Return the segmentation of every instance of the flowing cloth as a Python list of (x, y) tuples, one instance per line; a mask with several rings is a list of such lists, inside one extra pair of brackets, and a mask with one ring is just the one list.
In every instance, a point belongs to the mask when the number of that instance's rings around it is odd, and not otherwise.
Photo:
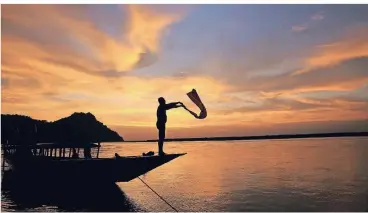
[(188, 93), (187, 94), (187, 95), (193, 102), (194, 103), (200, 108), (201, 112), (200, 111), (199, 115), (190, 110), (185, 107), (184, 108), (196, 118), (199, 119), (203, 119), (207, 117), (207, 111), (204, 105), (198, 95), (197, 91), (194, 89), (192, 89), (192, 91)]

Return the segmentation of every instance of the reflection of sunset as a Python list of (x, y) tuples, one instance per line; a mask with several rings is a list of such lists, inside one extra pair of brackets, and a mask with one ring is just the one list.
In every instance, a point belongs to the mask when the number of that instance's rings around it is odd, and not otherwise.
[[(233, 209), (240, 210), (263, 210), (289, 208), (293, 208), (293, 202), (298, 202), (298, 209), (347, 209), (342, 202), (350, 202), (355, 198), (357, 203), (367, 188), (367, 164), (363, 164), (368, 149), (365, 138), (328, 138), (322, 139), (275, 140), (269, 141), (207, 142), (200, 142), (166, 143), (166, 151), (171, 153), (184, 152), (188, 154), (141, 177), (178, 209), (185, 211), (224, 211)], [(119, 186), (130, 196), (153, 209), (162, 210), (168, 208), (137, 180), (129, 183), (120, 183)], [(111, 156), (108, 150), (128, 155), (156, 149), (157, 143), (131, 143), (115, 145), (111, 143), (107, 145), (109, 149), (104, 148), (106, 155)], [(336, 201), (336, 206), (323, 207), (323, 203), (330, 199)], [(359, 204), (354, 209), (360, 209)], [(311, 203), (317, 206), (310, 207)]]
[[(118, 131), (126, 139), (150, 139), (156, 137), (155, 126), (157, 98), (163, 96), (169, 101), (181, 101), (194, 111), (200, 111), (185, 95), (193, 88), (197, 89), (208, 110), (208, 118), (198, 121), (184, 110), (169, 111), (168, 137), (204, 137), (232, 135), (311, 132), (306, 126), (313, 128), (321, 127), (330, 132), (367, 130), (362, 123), (366, 118), (368, 78), (366, 70), (368, 53), (368, 29), (364, 18), (366, 14), (359, 16), (361, 8), (349, 6), (340, 9), (345, 11), (343, 18), (333, 5), (323, 8), (324, 14), (320, 14), (321, 9), (319, 5), (299, 6), (290, 11), (281, 6), (241, 5), (238, 10), (231, 6), (181, 5), (2, 5), (2, 113), (29, 115), (35, 119), (54, 120), (68, 116), (76, 111), (93, 113), (98, 120)], [(277, 21), (288, 28), (274, 28)], [(289, 132), (283, 125), (291, 125), (295, 129)], [(291, 19), (271, 14), (287, 14)], [(269, 7), (276, 13), (269, 13)], [(266, 15), (260, 19), (257, 14)], [(310, 11), (306, 15), (304, 7)]]
[[(341, 151), (341, 146), (344, 146), (344, 142), (338, 144), (328, 139), (316, 139), (309, 141), (302, 139), (298, 141), (294, 140), (265, 142), (237, 142), (217, 143), (213, 144), (199, 143), (192, 143), (186, 142), (183, 146), (176, 143), (167, 143), (167, 149), (171, 151), (178, 150), (185, 152), (187, 147), (195, 146), (198, 151), (193, 153), (189, 153), (185, 160), (178, 159), (175, 163), (165, 165), (165, 173), (159, 169), (151, 174), (149, 178), (159, 178), (163, 175), (175, 179), (183, 180), (187, 170), (191, 176), (186, 178), (196, 180), (181, 189), (190, 191), (194, 188), (201, 193), (216, 195), (222, 192), (220, 190), (222, 184), (228, 184), (235, 179), (243, 180), (251, 185), (262, 179), (263, 188), (272, 188), (295, 181), (301, 184), (312, 184), (301, 180), (307, 179), (312, 182), (317, 183), (320, 178), (325, 178), (326, 180), (337, 179), (341, 181), (348, 180), (354, 177), (356, 163), (354, 160), (358, 154), (350, 141), (346, 143), (350, 148), (345, 151)], [(156, 144), (143, 143), (142, 145), (136, 144), (130, 144), (134, 148), (124, 151), (133, 154), (139, 152), (140, 148), (144, 151), (143, 147), (148, 145), (154, 149), (156, 148)], [(329, 148), (328, 154), (324, 149), (318, 149), (321, 142), (326, 144)], [(232, 172), (228, 173), (233, 166), (239, 167), (239, 171), (234, 174)], [(320, 176), (310, 173), (306, 176), (305, 171), (313, 171), (315, 168)], [(342, 155), (348, 159), (341, 162), (338, 160)], [(261, 177), (266, 174), (277, 178), (269, 178)], [(234, 163), (234, 157), (239, 158), (236, 166)], [(309, 150), (306, 154), (301, 145)], [(342, 172), (336, 175), (336, 171)], [(204, 174), (212, 174), (208, 177)], [(335, 174), (330, 172), (335, 170)], [(226, 182), (229, 178), (231, 181)]]

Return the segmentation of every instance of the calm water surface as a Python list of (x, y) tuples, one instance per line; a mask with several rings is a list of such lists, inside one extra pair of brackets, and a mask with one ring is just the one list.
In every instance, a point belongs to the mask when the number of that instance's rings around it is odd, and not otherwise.
[[(165, 143), (165, 153), (179, 153), (184, 152), (189, 153), (140, 177), (146, 182), (171, 204), (180, 211), (368, 211), (368, 137), (360, 138), (340, 138), (277, 140), (206, 142), (171, 142)], [(169, 206), (162, 201), (139, 180), (139, 178), (127, 183), (117, 183), (118, 187), (124, 192), (127, 199), (133, 207), (131, 211), (172, 211)], [(137, 155), (151, 150), (157, 151), (157, 143), (105, 143), (102, 149), (102, 157), (112, 157), (116, 151), (121, 155)], [(8, 191), (2, 190), (2, 210), (21, 210), (18, 204), (8, 196)], [(63, 211), (62, 207), (46, 205), (32, 208), (23, 208), (23, 210), (42, 211)], [(74, 210), (89, 211), (87, 208)]]

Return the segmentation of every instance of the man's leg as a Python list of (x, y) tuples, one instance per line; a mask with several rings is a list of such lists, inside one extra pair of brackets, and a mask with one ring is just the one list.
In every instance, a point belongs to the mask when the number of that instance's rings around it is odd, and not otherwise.
[[(163, 142), (160, 138), (159, 136), (158, 145), (158, 151), (160, 155), (162, 152), (162, 150)], [(161, 131), (160, 129), (159, 131)]]
[(163, 150), (163, 145), (165, 137), (165, 125), (161, 125), (163, 126), (160, 126), (159, 131), (159, 139), (158, 143), (159, 149), (159, 153), (160, 155), (164, 153)]

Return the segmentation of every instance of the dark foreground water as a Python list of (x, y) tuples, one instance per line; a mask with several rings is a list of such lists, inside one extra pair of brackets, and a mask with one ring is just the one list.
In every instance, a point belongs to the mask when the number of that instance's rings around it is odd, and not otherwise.
[[(171, 204), (180, 211), (368, 211), (368, 136), (359, 138), (340, 138), (244, 141), (233, 142), (229, 141), (221, 142), (170, 142), (165, 144), (165, 152), (170, 153), (188, 152), (188, 154), (160, 167), (141, 177), (146, 182)], [(101, 187), (97, 190), (99, 183), (91, 187), (92, 191), (73, 199), (74, 203), (83, 203), (83, 205), (76, 205), (68, 203), (68, 205), (51, 204), (45, 201), (49, 195), (40, 196), (41, 191), (37, 191), (25, 193), (18, 189), (16, 194), (12, 188), (2, 186), (2, 211), (104, 211), (123, 211), (113, 206), (118, 204), (125, 207), (124, 211), (172, 211), (169, 206), (161, 200), (140, 181), (137, 179), (127, 183), (118, 183), (116, 188)], [(103, 157), (112, 157), (115, 152), (121, 155), (137, 155), (157, 148), (155, 143), (106, 143), (103, 147)], [(97, 194), (92, 203), (85, 199), (93, 193)], [(67, 198), (69, 194), (62, 194), (62, 198)], [(98, 208), (94, 208), (96, 203), (100, 204)], [(78, 187), (70, 190), (79, 190)]]

